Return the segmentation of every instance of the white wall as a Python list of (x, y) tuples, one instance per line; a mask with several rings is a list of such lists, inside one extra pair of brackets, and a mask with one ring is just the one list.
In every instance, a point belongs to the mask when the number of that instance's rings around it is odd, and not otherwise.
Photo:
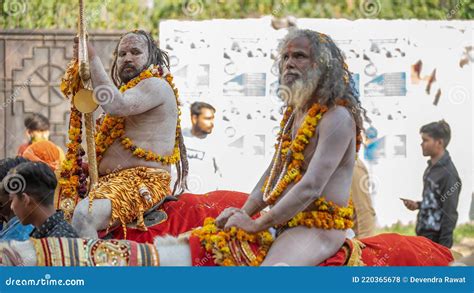
[[(350, 21), (346, 20), (300, 19), (297, 26), (329, 34), (345, 53), (351, 71), (359, 73), (361, 100), (379, 133), (379, 137), (387, 136), (386, 157), (380, 158), (378, 164), (371, 166), (372, 182), (375, 186), (374, 203), (380, 225), (389, 225), (399, 220), (406, 222), (415, 220), (416, 213), (407, 211), (400, 201), (399, 196), (421, 200), (422, 176), (428, 158), (421, 157), (419, 129), (423, 124), (444, 119), (451, 125), (452, 139), (448, 149), (460, 175), (463, 185), (458, 209), (460, 222), (467, 222), (473, 187), (473, 142), (472, 61), (461, 69), (459, 62), (467, 46), (472, 45), (473, 23), (465, 21), (367, 20)], [(174, 62), (180, 62), (172, 68), (184, 105), (183, 123), (189, 125), (188, 108), (191, 102), (199, 100), (210, 102), (218, 109), (214, 134), (222, 143), (221, 161), (225, 179), (221, 182), (221, 188), (250, 192), (271, 159), (273, 152), (274, 132), (279, 123), (268, 118), (273, 114), (279, 121), (281, 117), (278, 111), (281, 105), (271, 89), (277, 78), (271, 69), (274, 62), (271, 58), (279, 39), (285, 35), (285, 30), (275, 31), (270, 25), (270, 17), (259, 19), (231, 20), (216, 20), (196, 22), (182, 21), (165, 21), (160, 24), (160, 46), (168, 51)], [(370, 96), (365, 93), (364, 86), (379, 74), (400, 72), (405, 74), (406, 80), (400, 88), (406, 88), (406, 93), (398, 96)], [(264, 96), (243, 95), (238, 92), (252, 87), (252, 82), (241, 84), (228, 82), (243, 73), (265, 73), (265, 81), (253, 83), (266, 92)], [(436, 68), (437, 77), (430, 94), (425, 93), (426, 81), (412, 85), (410, 66), (419, 60), (423, 62), (422, 76), (428, 76)], [(406, 157), (394, 157), (392, 153), (395, 135), (406, 135)], [(370, 61), (378, 69), (375, 75), (369, 76), (364, 72)], [(438, 88), (442, 91), (438, 104), (432, 105)], [(369, 49), (376, 43), (382, 53), (375, 53)], [(236, 140), (242, 137), (242, 146), (228, 146), (238, 144)], [(392, 54), (393, 58), (386, 58), (387, 50)], [(232, 49), (237, 43), (241, 52)], [(225, 51), (232, 59), (223, 58)], [(364, 53), (371, 61), (363, 59)], [(231, 121), (223, 121), (224, 115)], [(386, 119), (391, 113), (393, 120)], [(249, 50), (254, 57), (248, 57)], [(253, 119), (246, 119), (250, 113)]]

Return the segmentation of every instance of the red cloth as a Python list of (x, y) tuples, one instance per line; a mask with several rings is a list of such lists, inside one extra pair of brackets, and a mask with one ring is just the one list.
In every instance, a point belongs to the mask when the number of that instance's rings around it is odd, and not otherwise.
[[(449, 249), (424, 237), (418, 236), (406, 236), (394, 233), (387, 233), (361, 239), (360, 240), (365, 246), (362, 250), (362, 261), (368, 266), (446, 266), (453, 261), (453, 257)], [(320, 266), (339, 266), (343, 265), (346, 258), (346, 252), (341, 248), (335, 255), (323, 262)], [(353, 249), (353, 243), (349, 241), (350, 248)]]
[[(368, 266), (446, 266), (454, 259), (449, 249), (430, 240), (424, 237), (414, 236), (405, 236), (393, 233), (394, 234), (382, 234), (366, 238), (360, 240), (366, 247), (362, 249), (362, 261)], [(199, 238), (192, 235), (189, 241), (193, 266), (215, 266), (212, 256), (201, 246)], [(341, 248), (337, 253), (318, 266), (343, 266), (347, 258), (345, 249)], [(350, 240), (346, 240), (352, 250), (353, 244)]]
[[(205, 218), (210, 217), (216, 218), (222, 211), (228, 207), (242, 207), (248, 197), (248, 194), (234, 191), (214, 191), (202, 195), (190, 194), (188, 193), (180, 195), (178, 201), (174, 201), (166, 202), (162, 208), (168, 215), (168, 219), (164, 222), (148, 228), (146, 232), (131, 228), (127, 228), (127, 240), (131, 240), (142, 243), (153, 243), (154, 238), (157, 236), (169, 235), (174, 236), (187, 232), (196, 227), (202, 226)], [(114, 239), (124, 239), (123, 231), (121, 227), (112, 231)], [(105, 236), (104, 233), (99, 233), (101, 237)]]
[(367, 246), (362, 251), (362, 258), (365, 264), (369, 266), (446, 266), (454, 260), (451, 251), (446, 247), (432, 241), (424, 237), (418, 236), (405, 236), (393, 233), (365, 238), (361, 241)]

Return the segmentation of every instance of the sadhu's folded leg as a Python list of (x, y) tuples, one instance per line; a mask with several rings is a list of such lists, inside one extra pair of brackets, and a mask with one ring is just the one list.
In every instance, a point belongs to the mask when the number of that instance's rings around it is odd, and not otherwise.
[(142, 167), (137, 167), (123, 170), (101, 177), (98, 184), (89, 194), (88, 198), (80, 202), (76, 207), (73, 218), (73, 225), (76, 229), (81, 237), (92, 238), (97, 238), (97, 231), (101, 230), (120, 224), (125, 228), (126, 224), (130, 223), (137, 219), (137, 228), (144, 231), (147, 230), (143, 217), (144, 212), (151, 208), (171, 193), (170, 187), (171, 175), (165, 170)]
[(346, 230), (326, 230), (315, 228), (309, 228), (302, 226), (298, 226), (286, 230), (275, 239), (270, 249), (261, 266), (313, 266), (319, 264), (333, 255), (340, 249), (345, 240)]
[[(92, 209), (89, 214), (89, 200), (90, 199), (86, 198), (79, 202), (76, 207), (73, 216), (72, 221), (72, 225), (76, 230), (81, 238), (86, 238), (97, 239), (98, 235), (97, 231), (105, 229), (110, 226), (109, 225), (112, 213), (112, 203), (110, 199), (97, 199), (93, 201)], [(118, 225), (118, 222), (112, 224), (112, 226)]]

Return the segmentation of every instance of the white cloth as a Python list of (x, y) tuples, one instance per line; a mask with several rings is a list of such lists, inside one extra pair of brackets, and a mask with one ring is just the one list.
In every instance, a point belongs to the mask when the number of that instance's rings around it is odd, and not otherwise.
[(218, 152), (219, 144), (212, 135), (209, 135), (204, 138), (199, 138), (193, 135), (190, 129), (183, 129), (184, 142), (187, 150), (187, 156), (189, 164), (188, 185), (188, 191), (197, 194), (202, 194), (219, 189), (219, 184), (222, 178), (222, 175), (218, 166)]

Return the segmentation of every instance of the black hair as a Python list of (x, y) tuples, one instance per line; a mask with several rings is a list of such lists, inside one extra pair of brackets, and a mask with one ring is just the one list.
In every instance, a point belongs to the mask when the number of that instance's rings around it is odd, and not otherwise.
[(426, 134), (431, 137), (435, 139), (440, 139), (444, 142), (443, 143), (445, 149), (449, 144), (451, 137), (451, 130), (449, 125), (446, 121), (442, 120), (440, 120), (440, 121), (427, 124), (421, 127), (420, 132)]
[(24, 121), (24, 126), (30, 131), (46, 131), (50, 129), (50, 124), (48, 118), (47, 118), (43, 115), (39, 113), (33, 113), (32, 115), (25, 118)]
[(8, 158), (0, 160), (0, 181), (4, 179), (4, 178), (8, 173), (11, 169), (17, 166), (22, 163), (27, 162), (29, 162), (29, 160), (23, 157), (17, 157), (13, 158)]
[(212, 105), (204, 102), (195, 102), (190, 106), (191, 115), (195, 115), (197, 116), (201, 115), (201, 111), (203, 108), (208, 109), (214, 112), (215, 114), (216, 110)]
[(4, 184), (5, 189), (15, 190), (14, 192), (19, 195), (24, 192), (35, 199), (37, 203), (47, 207), (54, 204), (54, 194), (57, 184), (57, 180), (55, 174), (48, 165), (42, 162), (25, 162), (20, 164), (9, 172), (9, 180)]

